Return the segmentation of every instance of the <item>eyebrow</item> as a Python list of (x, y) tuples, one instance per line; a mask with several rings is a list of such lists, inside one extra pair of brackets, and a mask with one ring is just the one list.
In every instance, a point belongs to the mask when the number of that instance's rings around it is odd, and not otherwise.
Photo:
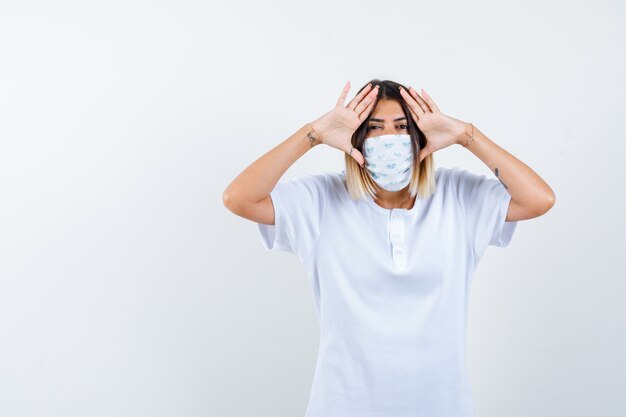
[[(384, 119), (371, 118), (370, 121), (377, 122), (384, 122)], [(404, 116), (402, 117), (400, 117), (392, 120), (395, 122), (395, 121), (406, 120), (406, 117)]]

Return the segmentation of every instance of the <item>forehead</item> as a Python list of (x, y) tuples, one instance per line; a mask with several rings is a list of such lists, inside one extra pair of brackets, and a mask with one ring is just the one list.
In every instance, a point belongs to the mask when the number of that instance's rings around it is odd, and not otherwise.
[(387, 121), (392, 121), (397, 118), (405, 117), (401, 105), (397, 101), (393, 100), (380, 100), (376, 105), (374, 111), (370, 114), (370, 121), (372, 121), (371, 119), (381, 119)]

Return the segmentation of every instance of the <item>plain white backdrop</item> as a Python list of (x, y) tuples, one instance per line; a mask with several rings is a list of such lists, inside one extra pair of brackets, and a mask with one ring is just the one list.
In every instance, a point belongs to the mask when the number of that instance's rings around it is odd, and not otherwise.
[[(474, 275), (468, 326), (468, 362), (478, 417), (624, 416), (623, 392), (626, 385), (626, 286), (624, 164), (626, 130), (624, 2), (615, 1), (435, 2), (395, 1), (297, 2), (105, 1), (4, 1), (0, 5), (0, 417), (43, 416), (302, 416), (307, 403), (319, 340), (311, 290), (296, 256), (263, 250), (256, 224), (232, 214), (222, 204), (222, 191), (245, 167), (307, 123), (331, 109), (347, 79), (353, 84), (348, 99), (371, 78), (390, 79), (427, 91), (445, 114), (473, 123), (491, 139), (535, 170), (556, 192), (556, 204), (547, 215), (520, 223), (508, 248), (489, 247)], [(282, 178), (343, 168), (343, 153), (320, 145), (297, 161)], [(436, 166), (459, 166), (477, 173), (492, 175), (486, 165), (463, 147), (453, 147), (435, 153)]]

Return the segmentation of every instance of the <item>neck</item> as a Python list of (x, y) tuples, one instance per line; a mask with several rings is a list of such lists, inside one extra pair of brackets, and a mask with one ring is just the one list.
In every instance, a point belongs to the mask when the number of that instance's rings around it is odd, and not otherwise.
[(408, 190), (408, 187), (398, 191), (390, 191), (378, 188), (379, 189), (376, 195), (376, 200), (379, 202), (392, 207), (400, 207), (407, 204), (410, 200), (411, 196)]

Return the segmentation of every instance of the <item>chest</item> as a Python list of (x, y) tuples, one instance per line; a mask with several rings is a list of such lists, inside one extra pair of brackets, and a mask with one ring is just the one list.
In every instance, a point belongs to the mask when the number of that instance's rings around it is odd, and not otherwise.
[(374, 294), (388, 292), (402, 294), (408, 291), (426, 293), (435, 291), (445, 285), (450, 276), (459, 274), (459, 265), (454, 262), (460, 258), (464, 249), (463, 242), (464, 229), (453, 211), (431, 206), (426, 209), (412, 213), (391, 210), (386, 214), (359, 205), (328, 210), (313, 260), (317, 271), (330, 282), (329, 286), (342, 285)]

